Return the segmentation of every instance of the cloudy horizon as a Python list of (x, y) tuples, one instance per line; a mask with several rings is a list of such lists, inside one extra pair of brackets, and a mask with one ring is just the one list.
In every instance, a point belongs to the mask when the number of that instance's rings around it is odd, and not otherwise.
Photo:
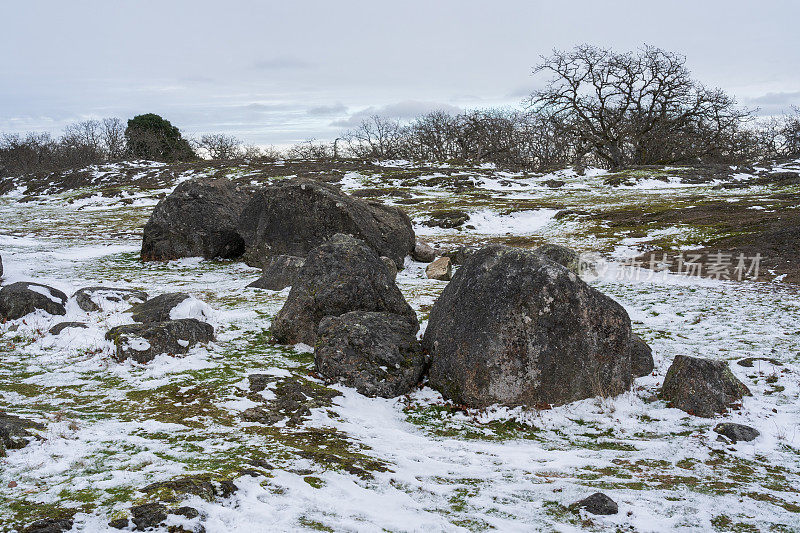
[(175, 1), (165, 5), (149, 0), (133, 3), (41, 1), (0, 7), (5, 30), (0, 39), (7, 56), (0, 68), (0, 132), (59, 131), (70, 122), (113, 115), (124, 119), (150, 111), (164, 116), (190, 136), (221, 131), (251, 143), (285, 145), (311, 138), (329, 140), (373, 113), (403, 120), (436, 108), (452, 111), (493, 106), (515, 106), (542, 81), (530, 75), (540, 55), (584, 43), (630, 51), (646, 43), (685, 55), (694, 77), (707, 85), (721, 87), (749, 107), (759, 107), (762, 114), (778, 114), (800, 104), (800, 40), (793, 23), (800, 14), (800, 6), (787, 0), (758, 5), (747, 2), (674, 2), (669, 5), (622, 1), (554, 5), (544, 2), (505, 1), (490, 5), (475, 1), (405, 2), (401, 6), (378, 3), (305, 1), (293, 3)]

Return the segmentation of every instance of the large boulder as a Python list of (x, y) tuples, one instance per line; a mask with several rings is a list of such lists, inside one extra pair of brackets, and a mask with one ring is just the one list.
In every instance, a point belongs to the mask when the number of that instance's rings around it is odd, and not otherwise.
[(240, 215), (251, 194), (250, 190), (238, 186), (227, 179), (213, 179), (203, 178), (180, 183), (172, 193), (158, 203), (144, 228), (141, 256), (145, 260), (167, 260), (185, 257), (198, 256), (206, 258), (237, 258), (245, 252), (245, 243), (237, 228)]
[(419, 342), (416, 337), (418, 325), (411, 323), (406, 317), (383, 312), (352, 311), (337, 317), (326, 317), (320, 322), (315, 352), (315, 362), (317, 371), (326, 378), (341, 382), (367, 396), (393, 397), (409, 393), (421, 380), (425, 364), (425, 359)]
[(179, 293), (166, 293), (147, 300), (145, 302), (135, 305), (129, 309), (132, 314), (133, 321), (144, 323), (156, 323), (172, 319), (172, 311), (181, 303), (190, 298), (189, 294)]
[(298, 179), (279, 182), (256, 192), (245, 208), (240, 219), (239, 230), (248, 246), (246, 261), (253, 266), (262, 266), (265, 257), (284, 254), (303, 257), (338, 233), (350, 234), (362, 240), (377, 253), (391, 258), (401, 268), (405, 257), (413, 249), (415, 241), (411, 222), (408, 216), (399, 208), (366, 201), (347, 195), (335, 186), (313, 180)]
[(496, 403), (516, 405), (562, 404), (594, 396), (613, 396), (628, 390), (631, 385), (631, 334), (630, 319), (621, 305), (580, 280), (574, 273), (534, 252), (493, 244), (478, 251), (459, 269), (432, 308), (422, 345), (431, 358), (430, 384), (447, 398), (472, 407), (483, 407)]
[(306, 259), (300, 257), (285, 255), (279, 255), (267, 258), (263, 266), (262, 276), (257, 280), (249, 284), (248, 287), (258, 288), (278, 291), (294, 284), (298, 274)]
[(148, 298), (147, 293), (134, 289), (94, 286), (80, 289), (73, 295), (79, 307), (86, 312), (100, 311), (108, 302), (114, 303), (118, 303), (123, 301), (135, 304), (145, 302)]
[(66, 315), (65, 307), (67, 300), (66, 294), (52, 287), (32, 282), (17, 282), (3, 287), (0, 291), (0, 319), (16, 319), (38, 310), (42, 310), (52, 315)]
[(105, 338), (114, 342), (116, 350), (116, 359), (120, 361), (131, 359), (140, 363), (145, 363), (150, 361), (160, 354), (174, 355), (187, 353), (194, 344), (212, 341), (214, 337), (214, 329), (211, 325), (192, 318), (169, 320), (157, 323), (133, 324), (118, 326), (108, 331)]
[(414, 260), (416, 261), (428, 263), (433, 262), (436, 258), (436, 250), (428, 244), (422, 241), (417, 241), (411, 255)]
[(749, 389), (733, 375), (726, 361), (715, 360), (681, 355), (677, 355), (666, 374), (661, 392), (662, 398), (670, 402), (670, 405), (693, 415), (707, 418), (722, 413), (745, 396), (751, 395)]
[(2, 277), (3, 273), (3, 265), (2, 258), (0, 255), (0, 277)]
[(276, 316), (271, 327), (273, 337), (279, 342), (286, 344), (304, 343), (313, 346), (317, 338), (317, 329), (321, 320), (328, 316), (338, 316), (351, 311), (383, 311), (400, 315), (413, 324), (417, 324), (416, 315), (404, 298), (378, 255), (362, 241), (347, 235), (339, 234), (309, 252), (283, 307)]

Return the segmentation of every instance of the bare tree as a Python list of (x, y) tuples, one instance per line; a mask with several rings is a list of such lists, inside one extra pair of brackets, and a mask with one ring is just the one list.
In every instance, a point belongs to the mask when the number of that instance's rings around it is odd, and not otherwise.
[(401, 146), (404, 136), (402, 129), (398, 121), (377, 115), (374, 115), (362, 121), (357, 128), (345, 133), (344, 138), (348, 145), (350, 151), (355, 157), (385, 159), (394, 158), (401, 155)]
[(721, 91), (707, 89), (692, 79), (682, 56), (647, 45), (637, 53), (622, 54), (588, 45), (581, 45), (569, 52), (556, 51), (535, 69), (534, 73), (548, 73), (552, 76), (544, 89), (534, 92), (528, 100), (528, 107), (535, 112), (542, 111), (562, 118), (572, 135), (589, 147), (593, 153), (613, 169), (628, 164), (662, 163), (689, 158), (725, 155), (727, 141), (736, 133), (743, 119), (749, 117), (749, 112), (737, 108), (734, 100)]
[(100, 126), (101, 132), (100, 134), (107, 154), (107, 158), (112, 161), (117, 161), (123, 158), (126, 150), (125, 131), (125, 124), (118, 118), (113, 117), (111, 118), (104, 118), (101, 122)]
[(241, 157), (243, 153), (241, 146), (241, 142), (235, 137), (222, 134), (211, 134), (202, 136), (198, 144), (201, 149), (206, 151), (210, 158), (214, 160), (226, 160), (235, 159)]
[(333, 158), (333, 149), (331, 144), (318, 141), (315, 139), (310, 139), (294, 145), (288, 149), (286, 154), (289, 159), (308, 160), (327, 160)]

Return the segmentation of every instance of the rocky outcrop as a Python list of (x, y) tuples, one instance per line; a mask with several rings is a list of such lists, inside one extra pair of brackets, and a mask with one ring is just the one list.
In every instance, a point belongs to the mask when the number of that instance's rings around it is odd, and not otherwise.
[(42, 310), (52, 315), (66, 315), (66, 308), (67, 296), (63, 292), (48, 286), (32, 282), (17, 282), (3, 287), (0, 291), (0, 319), (17, 319), (38, 310)]
[(634, 377), (641, 377), (646, 376), (652, 373), (654, 369), (654, 362), (652, 354), (652, 350), (642, 338), (635, 334), (631, 335), (631, 372)]
[(580, 280), (574, 273), (534, 252), (497, 245), (492, 245), (479, 250), (459, 269), (432, 308), (422, 345), (431, 358), (429, 379), (431, 386), (453, 401), (473, 407), (484, 407), (495, 403), (518, 405), (562, 404), (594, 396), (613, 396), (628, 390), (632, 384), (630, 319), (624, 309), (616, 302)]
[(304, 343), (313, 346), (317, 338), (317, 329), (322, 319), (329, 316), (339, 316), (351, 311), (382, 311), (401, 315), (413, 325), (417, 325), (416, 315), (402, 295), (378, 255), (362, 241), (347, 235), (338, 234), (320, 246), (310, 251), (286, 302), (273, 321), (271, 330), (274, 338), (279, 342), (286, 344)]
[(171, 314), (173, 309), (191, 296), (185, 293), (166, 293), (147, 300), (140, 304), (135, 305), (128, 311), (132, 313), (133, 321), (144, 323), (154, 323), (166, 321), (172, 318)]
[(749, 389), (733, 375), (725, 361), (677, 355), (666, 374), (660, 397), (670, 402), (671, 406), (700, 417), (711, 417), (726, 410), (746, 396), (750, 395)]
[(238, 230), (239, 217), (251, 194), (249, 190), (240, 187), (227, 179), (208, 179), (204, 178), (183, 182), (169, 195), (158, 203), (144, 228), (141, 256), (145, 260), (167, 260), (185, 257), (198, 256), (206, 258), (237, 258), (245, 252), (245, 242)]
[(80, 289), (74, 293), (73, 297), (76, 301), (78, 305), (83, 311), (90, 312), (100, 311), (106, 302), (118, 303), (123, 301), (134, 304), (145, 302), (148, 298), (148, 294), (140, 290), (121, 288), (113, 288), (98, 286), (93, 286)]
[(263, 266), (262, 276), (257, 280), (249, 284), (248, 287), (278, 291), (294, 284), (298, 274), (306, 259), (300, 257), (285, 255), (279, 255), (267, 258)]
[(320, 322), (315, 352), (315, 363), (317, 371), (326, 378), (341, 382), (367, 396), (393, 397), (409, 393), (421, 380), (425, 363), (420, 344), (416, 337), (418, 326), (410, 322), (406, 317), (383, 312), (354, 311), (335, 317), (326, 317)]
[(443, 256), (430, 263), (426, 268), (426, 276), (430, 279), (445, 281), (449, 281), (452, 276), (452, 265), (449, 257)]
[(258, 267), (264, 258), (276, 255), (290, 255), (304, 257), (313, 249), (322, 244), (338, 233), (350, 234), (362, 240), (379, 255), (390, 257), (401, 268), (405, 257), (413, 249), (415, 240), (411, 222), (407, 215), (399, 208), (366, 201), (349, 196), (334, 186), (313, 180), (298, 179), (279, 182), (256, 192), (243, 211), (239, 224), (239, 230), (248, 246), (247, 262)]
[(211, 325), (193, 318), (177, 319), (153, 323), (123, 325), (110, 329), (105, 338), (114, 342), (118, 361), (129, 359), (139, 363), (145, 363), (151, 361), (158, 355), (163, 354), (174, 355), (187, 353), (192, 346), (198, 343), (208, 342), (214, 339), (214, 329)]

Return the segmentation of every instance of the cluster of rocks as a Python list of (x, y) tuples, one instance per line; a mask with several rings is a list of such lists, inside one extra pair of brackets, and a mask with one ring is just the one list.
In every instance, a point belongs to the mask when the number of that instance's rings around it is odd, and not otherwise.
[[(427, 375), (429, 385), (457, 404), (478, 408), (496, 404), (512, 406), (558, 405), (598, 396), (615, 396), (630, 389), (634, 378), (651, 374), (655, 367), (650, 346), (632, 331), (630, 318), (621, 305), (579, 279), (579, 254), (562, 246), (548, 245), (531, 251), (494, 244), (459, 254), (461, 265), (431, 309), (428, 325), (420, 343), (417, 339), (418, 321), (378, 254), (363, 241), (341, 233), (309, 252), (293, 273), (289, 297), (271, 325), (274, 340), (288, 344), (303, 343), (314, 347), (316, 371), (327, 379), (339, 381), (369, 396), (393, 397), (407, 393)], [(725, 411), (750, 392), (722, 362), (678, 355), (668, 372), (660, 395), (672, 405), (691, 414), (708, 417)], [(438, 254), (430, 246), (418, 242), (413, 253), (416, 260), (435, 260)], [(282, 257), (273, 263), (288, 264)]]
[(358, 238), (379, 255), (391, 259), (398, 268), (402, 268), (404, 259), (414, 249), (415, 239), (410, 218), (399, 208), (348, 195), (335, 186), (315, 180), (301, 179), (282, 180), (259, 188), (239, 186), (227, 179), (198, 179), (182, 183), (156, 206), (144, 229), (141, 255), (144, 260), (165, 260), (193, 256), (209, 258), (242, 259), (254, 266), (275, 268), (268, 259), (276, 256), (303, 257), (338, 233), (350, 234)]
[(283, 307), (272, 322), (271, 330), (274, 340), (287, 344), (303, 343), (315, 347), (315, 361), (318, 371), (326, 377), (339, 380), (367, 395), (391, 397), (406, 393), (421, 380), (425, 361), (420, 344), (416, 337), (419, 327), (416, 315), (399, 290), (388, 268), (375, 251), (364, 242), (349, 235), (339, 234), (309, 252)]
[(147, 363), (160, 354), (174, 355), (187, 353), (194, 344), (208, 342), (214, 339), (214, 329), (212, 325), (195, 318), (173, 318), (173, 310), (191, 296), (184, 293), (169, 293), (160, 295), (136, 305), (129, 310), (137, 323), (117, 326), (107, 332), (106, 339), (114, 342), (116, 349), (116, 360), (121, 361), (129, 359), (139, 363)]
[[(114, 342), (116, 349), (116, 360), (131, 359), (140, 363), (151, 361), (155, 356), (164, 353), (172, 355), (186, 353), (193, 345), (214, 340), (214, 326), (195, 318), (172, 317), (172, 310), (191, 296), (184, 293), (168, 293), (149, 299), (147, 293), (134, 289), (93, 286), (80, 289), (72, 296), (79, 308), (86, 312), (100, 311), (109, 303), (127, 302), (134, 305), (129, 310), (136, 323), (114, 327), (106, 333), (106, 339)], [(32, 282), (16, 282), (0, 288), (0, 320), (14, 320), (40, 310), (48, 314), (62, 316), (66, 314), (66, 306), (69, 299), (65, 293), (52, 287)], [(88, 328), (87, 323), (68, 321), (57, 323), (49, 329), (50, 334), (59, 335), (69, 328)]]

